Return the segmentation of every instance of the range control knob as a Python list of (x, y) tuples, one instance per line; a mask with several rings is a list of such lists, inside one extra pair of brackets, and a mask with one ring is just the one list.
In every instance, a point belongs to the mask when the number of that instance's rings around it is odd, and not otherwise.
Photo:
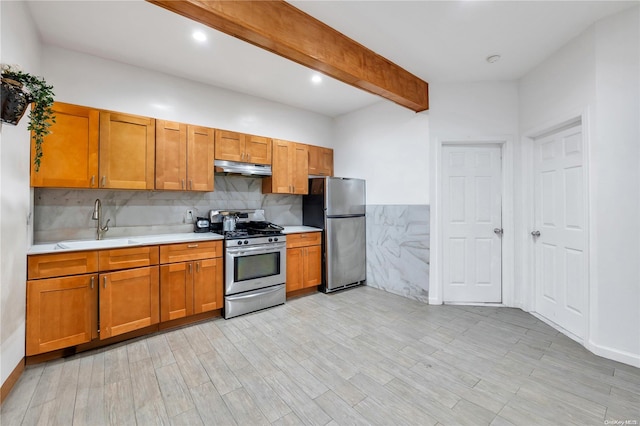
[(237, 243), (238, 245), (242, 245), (242, 241), (238, 241)]
[(268, 242), (273, 242), (273, 238), (268, 238)]
[(244, 244), (246, 245), (250, 242), (248, 240), (244, 240)]
[(276, 237), (274, 237), (274, 241), (277, 242), (278, 240), (278, 238)]

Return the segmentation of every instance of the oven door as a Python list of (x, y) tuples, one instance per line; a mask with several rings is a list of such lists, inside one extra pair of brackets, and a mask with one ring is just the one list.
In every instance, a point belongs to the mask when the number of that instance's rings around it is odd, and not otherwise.
[(276, 243), (272, 244), (247, 247), (227, 247), (225, 257), (225, 295), (229, 295), (285, 283), (286, 275), (286, 243)]

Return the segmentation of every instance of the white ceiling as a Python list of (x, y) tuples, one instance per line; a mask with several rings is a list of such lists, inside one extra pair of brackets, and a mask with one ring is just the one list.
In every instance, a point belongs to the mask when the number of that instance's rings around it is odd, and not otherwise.
[[(640, 1), (291, 1), (292, 4), (430, 83), (449, 81), (517, 80), (567, 42), (601, 18), (637, 5)], [(320, 85), (310, 84), (314, 71), (141, 0), (119, 1), (29, 1), (29, 8), (44, 43), (90, 54), (245, 93), (335, 117), (377, 102), (380, 98), (326, 77)], [(195, 29), (203, 29), (209, 38), (202, 44), (195, 43), (191, 35)], [(501, 55), (501, 61), (491, 64), (484, 59), (493, 54)]]

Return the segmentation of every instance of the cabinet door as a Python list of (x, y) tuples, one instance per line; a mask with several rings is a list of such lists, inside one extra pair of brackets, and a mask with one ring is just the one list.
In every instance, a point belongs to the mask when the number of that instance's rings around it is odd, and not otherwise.
[(56, 117), (56, 123), (52, 124), (51, 129), (52, 133), (45, 137), (42, 146), (43, 155), (40, 160), (40, 166), (39, 171), (35, 171), (34, 161), (35, 155), (35, 143), (31, 139), (31, 187), (62, 187), (85, 188), (97, 188), (98, 180), (99, 113), (97, 109), (57, 102), (52, 106)]
[(98, 274), (87, 275), (27, 281), (26, 348), (26, 355), (29, 356), (88, 342), (92, 339), (92, 332), (96, 326), (97, 310), (96, 312)]
[(303, 257), (305, 248), (294, 248), (292, 249), (287, 249), (286, 270), (286, 292), (290, 292), (301, 289), (303, 288), (304, 276), (303, 278), (304, 270)]
[(100, 274), (99, 295), (100, 304), (99, 308), (100, 316), (100, 340), (122, 334), (152, 325), (159, 322), (159, 277), (158, 266), (154, 266)]
[(244, 161), (257, 164), (265, 164), (272, 165), (272, 142), (269, 138), (251, 135), (246, 135), (245, 144), (245, 159)]
[(32, 279), (56, 277), (84, 274), (98, 271), (98, 251), (81, 251), (76, 252), (53, 253), (37, 255), (31, 255), (27, 257), (27, 278)]
[(187, 150), (188, 157), (187, 168), (187, 173), (188, 189), (195, 191), (214, 191), (214, 129), (188, 125)]
[(272, 159), (272, 177), (263, 178), (262, 182), (263, 186), (262, 189), (263, 193), (283, 193), (285, 194), (292, 193), (292, 186), (291, 182), (293, 170), (292, 171), (293, 164), (291, 160), (293, 147), (294, 143), (280, 140), (273, 140)]
[(291, 152), (292, 157), (291, 158), (292, 166), (291, 181), (292, 189), (291, 193), (296, 194), (308, 194), (308, 150), (306, 145), (295, 143)]
[(137, 189), (154, 189), (155, 149), (155, 119), (112, 112), (100, 111), (100, 158), (99, 162), (100, 188)]
[(333, 157), (333, 149), (327, 148), (323, 148), (320, 153), (321, 162), (320, 163), (321, 165), (320, 174), (326, 176), (334, 176)]
[(310, 287), (320, 285), (322, 280), (321, 259), (321, 245), (311, 246), (305, 248), (304, 259), (304, 280), (303, 287)]
[(163, 120), (156, 120), (156, 139), (155, 188), (163, 190), (185, 190), (187, 182), (187, 126), (184, 124)]
[(244, 160), (244, 134), (222, 130), (215, 130), (215, 159), (219, 160), (236, 161), (240, 162)]
[(99, 267), (100, 271), (110, 271), (135, 268), (148, 266), (157, 265), (159, 260), (159, 246), (137, 246), (139, 247), (121, 248), (99, 251)]
[(188, 316), (193, 314), (193, 262), (184, 262), (160, 266), (160, 321), (167, 321)]
[(207, 259), (194, 262), (193, 291), (193, 295), (194, 313), (196, 314), (222, 308), (223, 304), (223, 282), (222, 259)]
[(333, 176), (333, 149), (316, 146), (308, 145), (309, 154), (308, 173), (311, 176)]

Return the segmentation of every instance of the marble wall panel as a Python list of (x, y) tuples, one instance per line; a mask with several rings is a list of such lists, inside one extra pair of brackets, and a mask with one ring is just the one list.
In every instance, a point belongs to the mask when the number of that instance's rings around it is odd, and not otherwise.
[(427, 303), (429, 286), (429, 242), (430, 232), (429, 228), (430, 210), (428, 205), (367, 205), (366, 215), (367, 219), (367, 285), (385, 290), (392, 293)]
[(91, 238), (95, 236), (96, 222), (91, 219), (95, 200), (99, 198), (102, 204), (103, 224), (108, 218), (110, 229), (105, 237), (113, 237), (178, 232), (189, 232), (193, 230), (192, 222), (188, 220), (186, 212), (191, 209), (195, 216), (208, 217), (209, 210), (246, 210), (265, 209), (266, 220), (283, 225), (300, 225), (302, 221), (302, 197), (276, 194), (261, 194), (261, 178), (216, 175), (215, 180), (215, 190), (211, 192), (155, 191), (102, 190), (80, 190), (37, 188), (34, 193), (34, 243)]

